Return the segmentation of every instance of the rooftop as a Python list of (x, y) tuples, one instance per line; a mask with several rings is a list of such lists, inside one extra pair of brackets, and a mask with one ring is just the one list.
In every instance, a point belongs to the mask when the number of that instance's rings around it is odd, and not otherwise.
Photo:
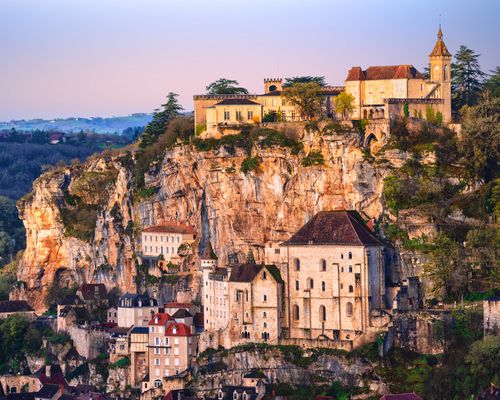
[(23, 312), (29, 312), (34, 311), (33, 309), (26, 301), (22, 300), (7, 300), (5, 301), (0, 301), (0, 313)]
[(166, 233), (189, 234), (194, 234), (195, 232), (193, 226), (181, 222), (172, 221), (168, 222), (163, 222), (153, 226), (148, 227), (143, 229), (143, 233)]
[(251, 100), (244, 98), (234, 98), (230, 99), (225, 99), (215, 104), (216, 106), (233, 105), (251, 105), (260, 106), (260, 104)]
[(167, 321), (171, 319), (171, 316), (167, 313), (156, 313), (151, 319), (148, 324), (148, 325), (152, 326), (159, 325), (164, 325), (168, 322)]
[(352, 67), (349, 71), (346, 81), (373, 80), (407, 79), (412, 79), (423, 78), (422, 74), (412, 65), (396, 65), (392, 66), (369, 66), (366, 70), (362, 70), (360, 66)]
[(252, 282), (259, 272), (265, 269), (270, 273), (277, 282), (282, 282), (282, 280), (278, 269), (274, 265), (254, 264), (241, 264), (234, 266), (231, 270), (231, 274), (229, 280), (233, 282)]
[(75, 294), (70, 294), (72, 295), (67, 295), (57, 304), (60, 305), (83, 305), (85, 304), (83, 300), (77, 295)]
[(178, 309), (172, 316), (172, 318), (177, 319), (183, 318), (187, 318), (192, 317), (192, 314), (188, 311), (187, 310), (182, 308), (183, 309)]
[(376, 239), (362, 220), (358, 212), (351, 210), (343, 210), (341, 211), (325, 211), (319, 212), (287, 241), (282, 244), (287, 245), (350, 245), (381, 246), (380, 242)]
[(81, 293), (84, 300), (91, 300), (95, 299), (97, 294), (100, 298), (102, 298), (106, 297), (107, 293), (107, 291), (105, 285), (101, 283), (94, 284), (92, 283), (85, 283), (87, 284), (82, 284), (79, 289)]
[(186, 324), (182, 323), (172, 323), (167, 326), (165, 333), (166, 336), (192, 336), (191, 330)]

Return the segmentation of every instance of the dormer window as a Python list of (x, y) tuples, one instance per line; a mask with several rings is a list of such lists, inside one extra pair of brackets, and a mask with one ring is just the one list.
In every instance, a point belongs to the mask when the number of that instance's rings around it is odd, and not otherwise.
[(158, 324), (158, 317), (155, 317), (155, 322), (154, 320), (155, 324)]
[(172, 333), (175, 335), (177, 332), (177, 330), (175, 326), (174, 326), (172, 330)]

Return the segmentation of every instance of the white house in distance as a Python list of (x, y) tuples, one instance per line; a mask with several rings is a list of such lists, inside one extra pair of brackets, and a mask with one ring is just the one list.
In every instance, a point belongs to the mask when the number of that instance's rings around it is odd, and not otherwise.
[(195, 232), (193, 226), (179, 222), (169, 221), (171, 222), (163, 222), (160, 224), (143, 229), (141, 237), (141, 244), (142, 256), (146, 258), (153, 258), (157, 259), (161, 255), (166, 263), (176, 260), (179, 247), (184, 243), (192, 243), (195, 239)]

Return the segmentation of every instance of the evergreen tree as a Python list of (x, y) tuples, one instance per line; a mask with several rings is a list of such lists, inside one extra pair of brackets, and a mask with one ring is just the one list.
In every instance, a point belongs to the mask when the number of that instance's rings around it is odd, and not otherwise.
[(144, 148), (157, 141), (159, 136), (165, 132), (169, 121), (177, 117), (183, 109), (177, 100), (178, 94), (171, 92), (169, 92), (167, 96), (167, 102), (161, 105), (161, 108), (155, 110), (152, 121), (145, 127), (144, 132), (140, 138), (139, 147)]
[(500, 97), (500, 67), (497, 66), (495, 70), (491, 72), (488, 79), (485, 80), (484, 85), (484, 89), (490, 91), (493, 96), (496, 97)]
[(207, 94), (213, 95), (226, 94), (248, 94), (248, 90), (245, 88), (236, 86), (239, 84), (238, 81), (224, 78), (221, 78), (206, 86)]
[(471, 105), (475, 104), (479, 93), (482, 87), (482, 81), (485, 75), (481, 70), (480, 65), (478, 60), (480, 55), (463, 45), (462, 45), (455, 54), (455, 62), (451, 65), (452, 79), (452, 106), (457, 110), (466, 105)]
[(285, 78), (285, 82), (282, 87), (290, 87), (297, 83), (315, 83), (322, 87), (326, 86), (325, 76), (297, 76), (295, 77)]

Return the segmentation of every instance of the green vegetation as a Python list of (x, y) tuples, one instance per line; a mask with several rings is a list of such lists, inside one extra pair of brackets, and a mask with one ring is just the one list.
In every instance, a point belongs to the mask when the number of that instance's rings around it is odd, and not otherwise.
[(46, 305), (52, 313), (55, 313), (57, 304), (57, 302), (61, 300), (66, 296), (75, 294), (78, 288), (76, 284), (70, 287), (65, 286), (61, 286), (58, 280), (56, 278), (50, 285), (47, 290), (45, 297), (45, 303)]
[(334, 104), (336, 113), (340, 114), (344, 120), (348, 119), (350, 114), (354, 111), (354, 102), (355, 100), (353, 95), (349, 93), (345, 92), (341, 92), (339, 95), (334, 98)]
[(481, 70), (479, 63), (479, 55), (472, 50), (463, 45), (461, 45), (454, 56), (454, 61), (451, 66), (452, 88), (452, 105), (454, 109), (458, 110), (465, 105), (473, 105), (477, 100), (479, 93), (482, 88), (482, 81), (485, 75)]
[(495, 70), (490, 72), (491, 73), (488, 78), (484, 81), (483, 85), (483, 89), (490, 92), (492, 96), (496, 97), (500, 97), (500, 67), (497, 66)]
[(248, 90), (242, 87), (238, 87), (238, 81), (224, 78), (221, 78), (209, 84), (206, 88), (207, 94), (211, 95), (230, 94), (248, 94)]
[(17, 279), (16, 272), (17, 272), (17, 268), (22, 252), (19, 252), (15, 260), (14, 260), (0, 269), (0, 301), (9, 299), (9, 294), (13, 287)]
[(246, 157), (242, 162), (241, 167), (241, 171), (246, 174), (251, 171), (258, 172), (259, 172), (260, 168), (259, 169), (260, 165), (259, 158), (257, 157)]
[(300, 83), (315, 83), (322, 87), (326, 86), (326, 81), (324, 76), (298, 76), (294, 77), (291, 77), (285, 78), (285, 81), (283, 85), (284, 88), (292, 86), (295, 84)]
[(324, 165), (324, 158), (323, 154), (319, 151), (311, 151), (307, 156), (303, 158), (301, 162), (304, 167), (314, 166), (319, 165)]
[(24, 248), (25, 242), (24, 226), (19, 219), (15, 201), (9, 198), (0, 195), (0, 276), (2, 273), (1, 267), (6, 264), (12, 262), (17, 252)]
[(129, 357), (125, 357), (119, 360), (114, 363), (110, 364), (110, 368), (114, 369), (117, 368), (125, 368), (130, 366), (131, 365), (131, 361)]
[(307, 82), (305, 83), (295, 83), (292, 85), (285, 88), (282, 93), (285, 98), (291, 103), (300, 109), (302, 114), (307, 121), (318, 117), (321, 111), (321, 85), (315, 82)]

